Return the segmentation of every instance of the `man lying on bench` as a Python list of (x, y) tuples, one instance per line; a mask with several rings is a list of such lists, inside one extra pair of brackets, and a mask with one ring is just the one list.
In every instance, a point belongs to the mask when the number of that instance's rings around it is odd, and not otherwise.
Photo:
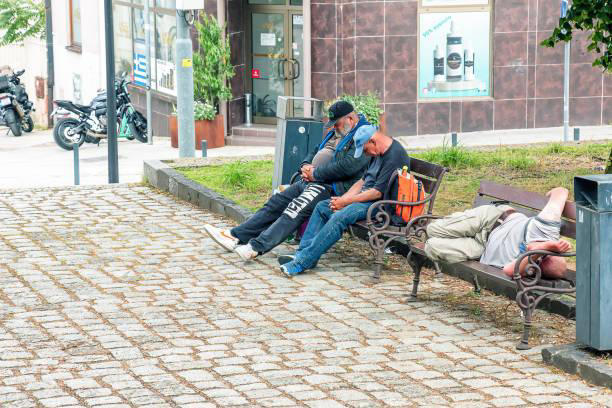
[[(548, 202), (538, 215), (531, 218), (506, 205), (485, 205), (439, 219), (429, 224), (427, 228), (428, 239), (425, 245), (425, 253), (431, 260), (452, 263), (478, 259), (481, 263), (504, 269), (504, 274), (513, 277), (516, 260), (520, 254), (528, 251), (543, 250), (561, 253), (567, 252), (572, 248), (569, 243), (560, 239), (561, 217), (569, 192), (566, 188), (558, 187), (547, 192)], [(564, 279), (567, 268), (565, 259), (561, 257), (547, 256), (539, 261), (543, 276), (549, 279)], [(521, 275), (525, 273), (528, 258), (524, 258), (520, 267)], [(533, 255), (535, 261), (543, 255)]]
[(366, 218), (369, 207), (376, 201), (382, 198), (393, 172), (409, 165), (409, 158), (405, 150), (399, 142), (381, 133), (373, 125), (367, 125), (360, 128), (356, 133), (354, 138), (356, 147), (355, 157), (360, 158), (364, 152), (372, 157), (363, 178), (355, 183), (345, 194), (322, 201), (316, 206), (299, 246), (295, 256), (287, 255), (278, 257), (282, 272), (289, 276), (294, 276), (316, 266), (318, 259), (341, 238), (343, 233), (350, 225)]

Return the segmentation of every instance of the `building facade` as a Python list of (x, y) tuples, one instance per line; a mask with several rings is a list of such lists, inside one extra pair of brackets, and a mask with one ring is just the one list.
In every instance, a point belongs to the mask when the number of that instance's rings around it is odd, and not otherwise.
[[(206, 13), (218, 16), (218, 9), (226, 13), (219, 19), (226, 22), (236, 74), (232, 81), (233, 98), (228, 104), (228, 131), (244, 122), (244, 93), (253, 93), (253, 122), (266, 125), (274, 123), (276, 96), (281, 95), (310, 96), (328, 101), (341, 95), (375, 92), (380, 96), (389, 133), (398, 136), (563, 126), (563, 43), (551, 49), (539, 45), (552, 31), (559, 20), (558, 0), (401, 0), (397, 1), (283, 0), (224, 0), (221, 8), (216, 0), (206, 0)], [(593, 55), (587, 52), (587, 33), (577, 32), (572, 43), (570, 85), (570, 124), (575, 126), (612, 124), (612, 77), (591, 66)], [(249, 134), (262, 136), (254, 130)]]
[[(381, 100), (388, 132), (394, 136), (403, 136), (504, 129), (518, 129), (562, 126), (563, 115), (563, 43), (551, 49), (538, 44), (552, 32), (558, 21), (559, 11), (558, 0), (205, 0), (205, 13), (215, 16), (226, 25), (236, 75), (231, 79), (232, 99), (227, 102), (226, 117), (228, 136), (245, 122), (245, 93), (253, 93), (253, 121), (256, 126), (247, 132), (254, 144), (262, 142), (262, 132), (271, 135), (271, 125), (275, 124), (276, 98), (280, 95), (309, 96), (329, 101), (343, 94), (377, 93)], [(105, 87), (104, 2), (86, 2), (82, 0), (53, 0), (55, 67), (55, 98), (88, 103), (98, 90)], [(168, 135), (168, 121), (176, 103), (176, 78), (174, 41), (176, 37), (175, 0), (149, 0), (151, 28), (151, 62), (154, 135)], [(570, 123), (575, 126), (612, 124), (612, 76), (590, 66), (594, 56), (587, 52), (587, 34), (578, 31), (572, 43), (570, 85)], [(133, 80), (132, 94), (134, 103), (145, 112), (144, 0), (113, 0), (115, 67), (117, 73), (126, 72)], [(44, 62), (29, 63), (12, 50), (14, 64), (28, 65), (33, 75), (44, 77)], [(192, 32), (195, 53), (200, 51), (195, 28)]]

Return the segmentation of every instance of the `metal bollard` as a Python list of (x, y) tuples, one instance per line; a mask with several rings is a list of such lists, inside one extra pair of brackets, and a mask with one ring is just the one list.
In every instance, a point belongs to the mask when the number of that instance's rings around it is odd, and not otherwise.
[(207, 157), (207, 141), (202, 139), (201, 146), (202, 157)]
[(574, 141), (578, 142), (580, 139), (580, 128), (574, 128)]
[(453, 132), (451, 135), (451, 140), (453, 148), (454, 147), (456, 147), (458, 143), (457, 137), (457, 133)]
[(80, 185), (80, 181), (79, 162), (79, 144), (74, 142), (73, 146), (73, 150), (74, 172), (74, 184), (76, 185)]
[(245, 126), (249, 127), (252, 126), (252, 94), (250, 93), (246, 93), (245, 96)]

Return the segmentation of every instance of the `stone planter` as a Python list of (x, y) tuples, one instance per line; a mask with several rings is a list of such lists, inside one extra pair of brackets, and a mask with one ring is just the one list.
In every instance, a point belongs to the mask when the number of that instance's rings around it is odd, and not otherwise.
[[(223, 115), (219, 114), (212, 120), (199, 120), (195, 121), (195, 149), (200, 151), (202, 139), (207, 141), (207, 148), (216, 148), (225, 146), (225, 140), (223, 120), (224, 120)], [(171, 140), (171, 146), (178, 149), (178, 125), (176, 115), (171, 115), (169, 122), (169, 132)]]

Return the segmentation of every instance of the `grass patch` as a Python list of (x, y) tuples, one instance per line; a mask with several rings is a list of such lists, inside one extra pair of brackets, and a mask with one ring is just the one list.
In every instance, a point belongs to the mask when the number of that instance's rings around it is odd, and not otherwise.
[[(556, 186), (563, 186), (573, 191), (573, 176), (598, 173), (595, 168), (606, 164), (612, 146), (612, 142), (594, 143), (568, 144), (552, 143), (547, 145), (520, 147), (506, 147), (471, 149), (445, 145), (439, 148), (413, 153), (413, 156), (448, 167), (450, 171), (445, 177), (437, 197), (434, 212), (440, 215), (445, 215), (470, 208), (481, 180), (488, 180), (502, 184), (511, 185), (527, 190), (544, 193)], [(260, 160), (258, 161), (239, 161), (223, 165), (194, 168), (182, 168), (176, 169), (189, 178), (214, 190), (252, 210), (259, 208), (270, 197), (273, 169), (273, 160)]]
[(272, 160), (260, 160), (256, 161), (239, 161), (223, 165), (199, 167), (181, 168), (175, 169), (188, 178), (201, 184), (217, 192), (251, 210), (255, 210), (261, 207), (271, 194), (272, 177), (274, 168)]
[(413, 154), (413, 156), (449, 167), (450, 171), (446, 174), (436, 199), (434, 212), (443, 216), (456, 211), (461, 211), (470, 208), (481, 180), (488, 180), (502, 184), (515, 186), (526, 190), (544, 193), (556, 186), (563, 186), (573, 192), (573, 176), (600, 173), (594, 168), (605, 165), (612, 143), (601, 143), (563, 144), (557, 143), (542, 146), (486, 148), (475, 150), (458, 147), (443, 147)]

